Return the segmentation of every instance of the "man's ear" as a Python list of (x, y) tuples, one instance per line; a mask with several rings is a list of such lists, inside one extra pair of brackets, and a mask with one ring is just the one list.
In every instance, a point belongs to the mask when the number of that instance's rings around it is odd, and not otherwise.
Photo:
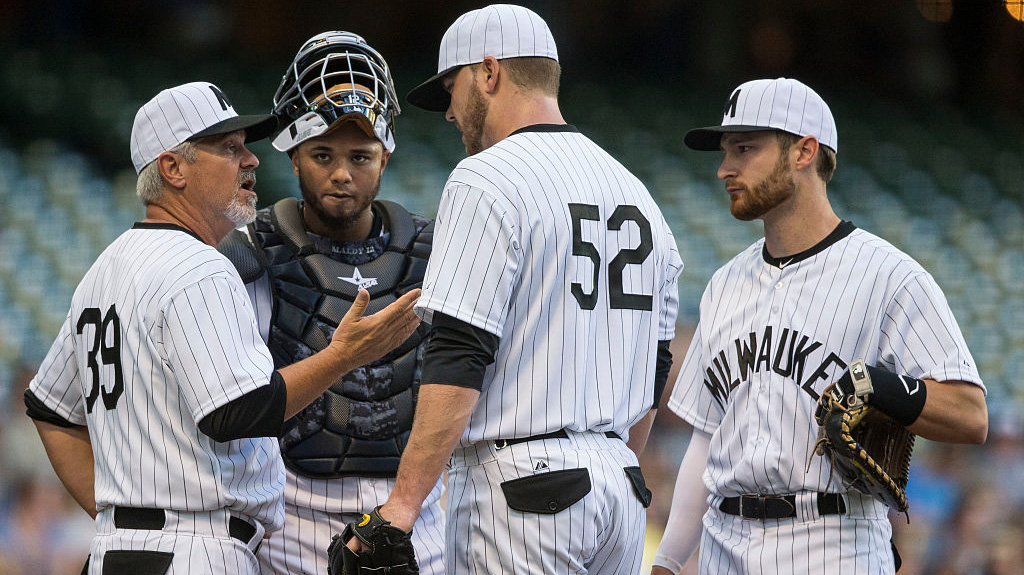
[(180, 155), (172, 152), (162, 152), (156, 161), (158, 169), (163, 179), (171, 186), (176, 189), (180, 190), (184, 189), (187, 178), (183, 168), (185, 161)]
[(491, 94), (496, 90), (499, 79), (503, 71), (499, 60), (492, 56), (486, 56), (479, 66), (478, 70), (483, 84), (482, 89), (485, 92)]
[(796, 162), (797, 169), (813, 168), (819, 149), (819, 143), (817, 139), (811, 136), (805, 136), (799, 140), (791, 149), (797, 153)]

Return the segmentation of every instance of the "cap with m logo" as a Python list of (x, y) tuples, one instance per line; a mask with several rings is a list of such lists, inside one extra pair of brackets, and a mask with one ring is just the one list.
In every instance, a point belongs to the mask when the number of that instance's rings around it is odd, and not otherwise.
[(163, 153), (186, 141), (245, 129), (247, 143), (268, 137), (276, 127), (276, 118), (271, 115), (251, 115), (239, 116), (222, 90), (208, 82), (192, 82), (163, 90), (140, 108), (135, 117), (130, 140), (131, 158), (137, 173)]
[(706, 151), (716, 151), (720, 149), (720, 142), (722, 133), (779, 130), (802, 137), (813, 136), (823, 145), (837, 152), (837, 128), (830, 109), (821, 97), (809, 87), (795, 79), (779, 78), (773, 80), (765, 79), (754, 80), (742, 84), (733, 91), (725, 104), (721, 125), (690, 130), (684, 137), (685, 144), (692, 149)]

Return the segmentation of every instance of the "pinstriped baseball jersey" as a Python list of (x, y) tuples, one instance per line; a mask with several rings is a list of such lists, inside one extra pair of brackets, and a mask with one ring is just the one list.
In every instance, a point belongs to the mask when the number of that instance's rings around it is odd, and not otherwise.
[(896, 373), (940, 381), (963, 380), (985, 388), (947, 302), (931, 276), (913, 259), (878, 237), (844, 222), (818, 246), (788, 260), (768, 262), (761, 239), (713, 274), (700, 303), (700, 321), (668, 404), (675, 413), (712, 436), (704, 480), (713, 496), (734, 496), (745, 493), (779, 494), (806, 491), (845, 491), (836, 478), (831, 478), (826, 458), (811, 457), (818, 431), (812, 415), (820, 392), (858, 358)]
[(495, 360), (485, 372), (482, 394), (461, 440), (464, 446), (485, 439), (521, 437), (562, 429), (625, 432), (652, 406), (656, 342), (673, 338), (677, 308), (677, 278), (682, 266), (670, 229), (643, 184), (603, 150), (571, 126), (527, 126), (480, 153), (461, 161), (449, 177), (439, 208), (433, 248), (417, 310), (427, 322), (436, 310), (501, 337)]
[(234, 267), (215, 249), (180, 227), (162, 224), (139, 224), (119, 237), (99, 257), (76, 290), (67, 319), (29, 389), (51, 409), (72, 423), (88, 426), (95, 457), (96, 503), (100, 511), (112, 505), (191, 511), (225, 508), (258, 521), (271, 531), (283, 523), (281, 496), (285, 476), (275, 438), (240, 439), (220, 444), (198, 430), (197, 422), (217, 408), (268, 383), (273, 366), (270, 354), (260, 337), (246, 291)]

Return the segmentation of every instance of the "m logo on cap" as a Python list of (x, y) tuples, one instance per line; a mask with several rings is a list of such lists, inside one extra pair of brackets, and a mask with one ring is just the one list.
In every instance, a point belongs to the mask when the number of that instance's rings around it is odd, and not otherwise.
[(735, 118), (738, 100), (741, 90), (737, 88), (733, 93), (730, 98), (726, 103), (725, 107), (723, 111), (723, 116), (728, 114), (730, 118)]
[(224, 111), (234, 108), (231, 104), (224, 93), (218, 88), (211, 84), (207, 85), (214, 94), (221, 106)]

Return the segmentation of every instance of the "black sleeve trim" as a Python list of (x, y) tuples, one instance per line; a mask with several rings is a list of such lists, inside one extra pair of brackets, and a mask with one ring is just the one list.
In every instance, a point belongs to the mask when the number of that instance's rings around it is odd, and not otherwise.
[(244, 438), (267, 437), (278, 437), (284, 420), (284, 414), (287, 395), (287, 390), (284, 380), (278, 372), (274, 371), (271, 376), (270, 383), (246, 394), (216, 409), (201, 420), (198, 425), (199, 430), (219, 443)]
[(467, 323), (434, 311), (432, 318), (432, 327), (430, 339), (425, 352), (422, 371), (421, 384), (445, 384), (481, 390), (486, 367), (494, 362), (499, 340), (497, 336)]
[(24, 393), (24, 403), (26, 407), (26, 414), (34, 420), (52, 424), (63, 428), (82, 427), (67, 420), (44, 404), (31, 390), (26, 389)]
[(654, 396), (652, 409), (657, 409), (660, 404), (661, 398), (666, 387), (669, 372), (672, 365), (672, 354), (670, 348), (671, 340), (660, 340), (658, 344), (655, 372), (654, 389)]

